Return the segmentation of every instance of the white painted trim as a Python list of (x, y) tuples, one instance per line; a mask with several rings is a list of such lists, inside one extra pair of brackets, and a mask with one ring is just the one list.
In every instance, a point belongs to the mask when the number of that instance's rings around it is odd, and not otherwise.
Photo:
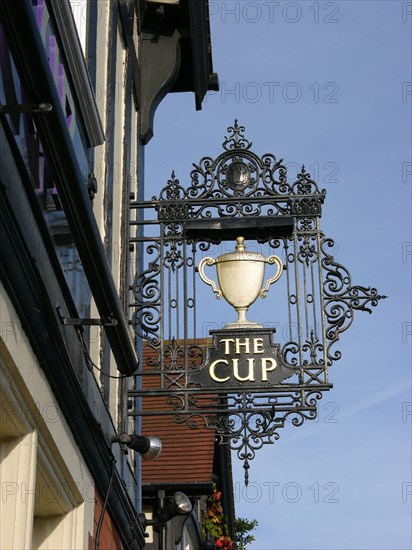
[(36, 431), (15, 439), (3, 442), (0, 446), (0, 471), (1, 487), (0, 514), (2, 526), (0, 530), (0, 548), (6, 550), (20, 550), (32, 547), (32, 532), (35, 497), (36, 460), (37, 435)]
[(72, 9), (73, 17), (75, 21), (78, 34), (80, 42), (82, 47), (83, 53), (85, 56), (86, 48), (87, 19), (87, 0), (69, 0)]
[[(87, 548), (89, 535), (93, 533), (94, 526), (95, 488), (93, 480), (69, 427), (23, 330), (17, 314), (2, 284), (0, 282), (0, 316), (1, 320), (0, 347), (1, 427), (6, 429), (0, 431), (0, 444), (2, 461), (1, 480), (19, 486), (24, 482), (34, 494), (36, 487), (36, 470), (40, 480), (45, 479), (58, 493), (59, 501), (55, 503), (62, 522), (60, 527), (66, 534), (70, 521), (73, 522), (74, 535), (67, 535), (67, 549), (74, 550)], [(30, 473), (12, 470), (5, 459), (11, 453), (9, 446), (15, 447), (18, 441), (27, 441), (28, 433), (33, 439), (34, 450), (31, 455), (24, 458), (25, 463), (30, 464)], [(24, 542), (18, 537), (14, 547), (3, 543), (3, 537), (8, 537), (12, 529), (4, 529), (4, 525), (11, 525), (10, 521), (4, 522), (2, 510), (1, 548), (8, 550), (12, 548), (32, 548), (31, 537), (35, 502), (33, 496), (30, 510), (25, 521), (18, 521), (19, 531), (22, 537), (23, 525), (30, 529), (30, 537), (26, 532)], [(6, 514), (14, 514), (13, 507), (9, 505), (11, 512), (5, 510)], [(71, 519), (65, 520), (67, 511)], [(9, 440), (14, 430), (14, 439)], [(36, 540), (39, 540), (36, 530)]]

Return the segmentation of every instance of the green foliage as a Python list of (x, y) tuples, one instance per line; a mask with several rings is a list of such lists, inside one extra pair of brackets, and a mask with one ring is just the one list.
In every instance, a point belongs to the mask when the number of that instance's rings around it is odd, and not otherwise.
[(237, 550), (246, 550), (246, 545), (254, 541), (255, 541), (255, 537), (249, 533), (255, 529), (258, 525), (258, 521), (255, 519), (250, 521), (246, 519), (242, 518), (235, 518), (235, 538), (236, 546)]

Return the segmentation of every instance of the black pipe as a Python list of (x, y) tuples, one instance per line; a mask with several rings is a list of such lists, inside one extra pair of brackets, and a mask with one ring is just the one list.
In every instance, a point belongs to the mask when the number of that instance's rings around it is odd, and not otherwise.
[(85, 182), (80, 169), (49, 65), (44, 45), (34, 17), (32, 5), (28, 0), (13, 0), (13, 2), (0, 2), (0, 19), (22, 83), (28, 98), (34, 103), (50, 103), (53, 108), (48, 114), (33, 115), (47, 157), (54, 174), (59, 196), (85, 271), (99, 313), (102, 318), (114, 318), (119, 323), (115, 326), (106, 326), (105, 330), (119, 371), (127, 376), (132, 374), (138, 369), (138, 360), (129, 335), (125, 317), (105, 254), (104, 248), (91, 205)]

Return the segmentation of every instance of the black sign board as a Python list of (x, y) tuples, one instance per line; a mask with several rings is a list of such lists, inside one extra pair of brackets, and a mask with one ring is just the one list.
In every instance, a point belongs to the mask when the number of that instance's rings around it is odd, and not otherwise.
[(280, 345), (273, 343), (273, 334), (276, 329), (253, 328), (251, 329), (223, 329), (210, 332), (214, 342), (207, 348), (205, 363), (199, 369), (190, 374), (190, 382), (203, 388), (216, 387), (222, 388), (227, 387), (253, 391), (254, 387), (269, 386), (277, 384), (292, 376), (296, 371), (285, 365), (282, 358)]

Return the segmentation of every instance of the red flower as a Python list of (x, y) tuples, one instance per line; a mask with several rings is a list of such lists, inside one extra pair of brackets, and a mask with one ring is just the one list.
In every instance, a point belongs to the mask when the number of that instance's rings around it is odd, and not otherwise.
[(221, 501), (223, 494), (214, 487), (213, 493), (208, 497), (206, 509), (202, 521), (202, 531), (205, 537), (207, 532), (211, 534), (215, 543), (215, 547), (220, 550), (233, 550), (233, 544), (230, 536), (223, 534), (227, 533), (228, 529), (226, 524)]

